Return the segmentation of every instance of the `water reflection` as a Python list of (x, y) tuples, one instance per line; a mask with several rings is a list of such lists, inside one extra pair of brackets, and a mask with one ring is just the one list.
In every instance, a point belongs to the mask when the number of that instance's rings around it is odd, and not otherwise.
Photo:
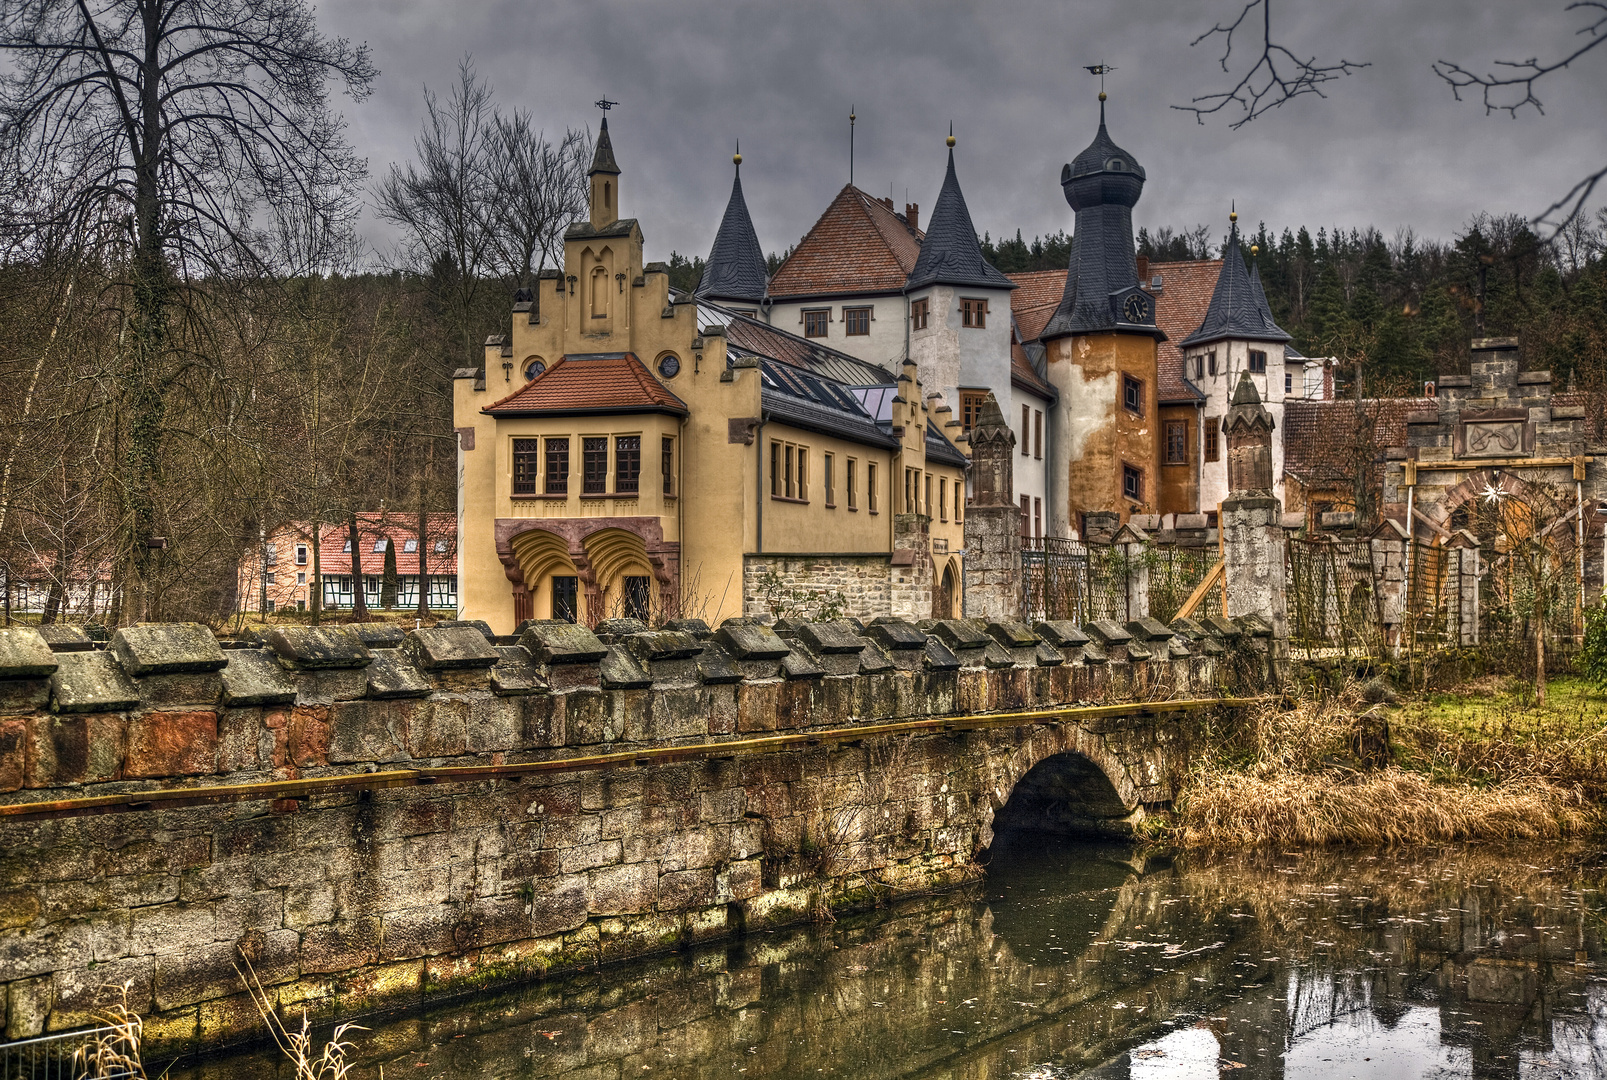
[[(987, 878), (968, 894), (948, 894), (818, 928), (754, 935), (739, 943), (560, 979), (373, 1024), (353, 1077), (736, 1077), (1103, 1078), (1418, 1077), (1607, 1078), (1607, 981), (1602, 970), (1603, 871), (1580, 852), (1456, 850), (1436, 853), (1267, 855), (1144, 864), (1126, 850), (1016, 837), (998, 841)], [(260, 1052), (174, 1068), (174, 1080), (292, 1076)]]

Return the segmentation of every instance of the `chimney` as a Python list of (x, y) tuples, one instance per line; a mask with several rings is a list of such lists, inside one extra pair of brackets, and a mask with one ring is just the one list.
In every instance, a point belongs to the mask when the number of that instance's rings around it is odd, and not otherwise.
[(892, 198), (889, 196), (880, 198), (879, 201), (890, 211), (892, 211), (894, 206)]
[(918, 220), (918, 204), (912, 203), (906, 203), (905, 216), (906, 221), (910, 229), (915, 230), (919, 229)]
[(1147, 256), (1142, 255), (1138, 255), (1136, 261), (1136, 276), (1141, 286), (1147, 288), (1149, 275), (1148, 272), (1149, 260)]

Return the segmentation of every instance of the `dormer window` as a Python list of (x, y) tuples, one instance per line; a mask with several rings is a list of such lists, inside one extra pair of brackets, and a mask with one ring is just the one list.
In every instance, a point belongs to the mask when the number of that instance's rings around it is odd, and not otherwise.
[(1107, 171), (1124, 171), (1126, 167), (1123, 159), (1117, 158), (1112, 158), (1107, 161), (1106, 166)]

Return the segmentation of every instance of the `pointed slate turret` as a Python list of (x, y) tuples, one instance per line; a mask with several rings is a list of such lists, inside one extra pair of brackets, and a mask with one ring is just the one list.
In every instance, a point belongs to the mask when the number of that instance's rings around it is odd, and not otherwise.
[(736, 171), (730, 198), (712, 247), (704, 273), (695, 291), (696, 297), (714, 300), (735, 300), (757, 304), (764, 300), (768, 279), (766, 262), (746, 205), (740, 181), (741, 154), (733, 157)]
[(1271, 311), (1259, 272), (1259, 263), (1252, 263), (1250, 267), (1250, 284), (1259, 314), (1264, 325), (1268, 330), (1284, 335), (1284, 340), (1289, 340), (1289, 335), (1285, 334), (1277, 324)]
[(906, 283), (907, 290), (934, 284), (943, 284), (1015, 290), (1017, 285), (986, 261), (982, 254), (963, 194), (956, 178), (951, 134), (946, 176), (929, 222), (916, 264)]
[(1186, 348), (1227, 339), (1283, 343), (1291, 340), (1290, 335), (1277, 326), (1272, 317), (1258, 279), (1253, 283), (1241, 254), (1235, 214), (1228, 243), (1223, 253), (1222, 266), (1207, 312), (1200, 326), (1181, 343)]
[(1093, 142), (1062, 170), (1061, 182), (1064, 196), (1076, 214), (1068, 275), (1061, 304), (1044, 329), (1042, 339), (1127, 329), (1164, 338), (1154, 325), (1153, 303), (1145, 297), (1133, 302), (1131, 319), (1119, 301), (1123, 293), (1137, 292), (1136, 253), (1130, 212), (1141, 195), (1147, 174), (1131, 155), (1113, 142), (1106, 128), (1104, 98), (1101, 93), (1099, 130)]
[(607, 117), (603, 116), (595, 146), (593, 162), (587, 175), (608, 174), (618, 175), (621, 171), (615, 160), (610, 136), (608, 130)]

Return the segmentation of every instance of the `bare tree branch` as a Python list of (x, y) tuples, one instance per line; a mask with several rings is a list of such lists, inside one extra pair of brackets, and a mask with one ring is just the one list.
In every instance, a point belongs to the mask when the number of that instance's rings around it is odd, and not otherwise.
[(1187, 105), (1172, 105), (1174, 109), (1193, 113), (1199, 123), (1204, 124), (1204, 118), (1237, 104), (1244, 114), (1229, 126), (1236, 129), (1295, 98), (1309, 94), (1327, 97), (1321, 87), (1370, 64), (1343, 59), (1331, 64), (1319, 63), (1315, 56), (1304, 58), (1273, 40), (1271, 30), (1271, 0), (1249, 0), (1236, 19), (1225, 25), (1218, 23), (1190, 43), (1191, 48), (1219, 34), (1224, 38), (1224, 52), (1219, 62), (1224, 73), (1231, 74), (1228, 62), (1232, 55), (1235, 33), (1245, 30), (1253, 12), (1260, 8), (1261, 49), (1254, 65), (1228, 90), (1197, 96)]

